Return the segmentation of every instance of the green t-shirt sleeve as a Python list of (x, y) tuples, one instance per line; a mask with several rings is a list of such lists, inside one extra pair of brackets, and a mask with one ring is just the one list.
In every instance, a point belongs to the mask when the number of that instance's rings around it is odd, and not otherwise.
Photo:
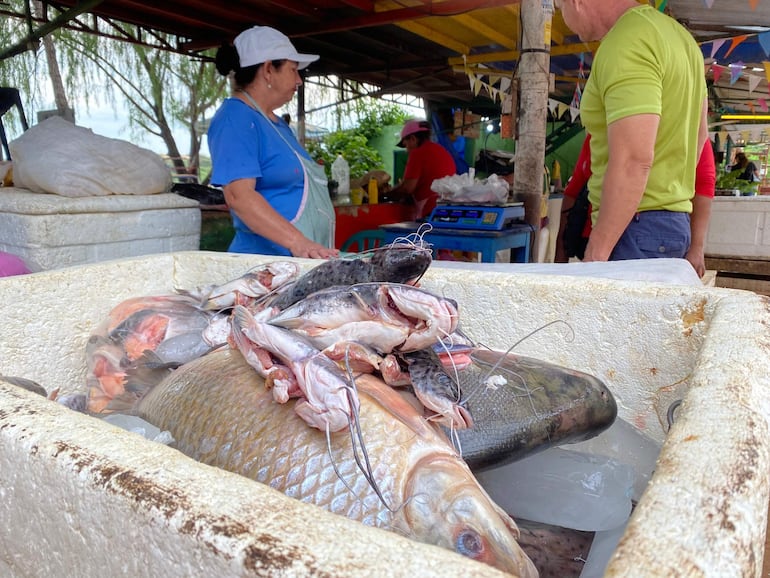
[(626, 117), (641, 114), (661, 114), (663, 97), (662, 92), (663, 82), (660, 64), (657, 60), (655, 50), (643, 37), (630, 41), (626, 39), (622, 46), (612, 45), (603, 47), (605, 51), (603, 63), (610, 73), (602, 76), (608, 80), (603, 88), (607, 124)]

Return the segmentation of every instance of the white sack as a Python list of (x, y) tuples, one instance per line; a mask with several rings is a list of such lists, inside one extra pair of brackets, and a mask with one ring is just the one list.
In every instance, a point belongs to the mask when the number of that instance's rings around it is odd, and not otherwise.
[(171, 172), (158, 154), (122, 140), (110, 138), (95, 134), (90, 129), (76, 126), (60, 117), (51, 117), (33, 126), (9, 144), (13, 163), (13, 176), (15, 186), (41, 193), (53, 193), (69, 197), (78, 197), (115, 195), (143, 195), (167, 192), (171, 185)]

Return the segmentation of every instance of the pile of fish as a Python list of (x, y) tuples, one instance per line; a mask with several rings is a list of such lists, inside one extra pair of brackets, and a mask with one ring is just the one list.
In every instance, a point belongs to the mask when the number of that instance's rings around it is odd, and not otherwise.
[(133, 298), (117, 305), (88, 339), (87, 411), (92, 414), (133, 413), (173, 435), (177, 448), (194, 458), (258, 480), (294, 497), (368, 524), (395, 531), (416, 540), (442, 546), (520, 576), (537, 576), (537, 571), (517, 542), (520, 533), (514, 521), (490, 500), (469, 468), (492, 467), (558, 444), (587, 439), (608, 428), (618, 412), (612, 394), (595, 377), (532, 359), (479, 348), (461, 330), (458, 303), (415, 286), (431, 263), (430, 250), (411, 244), (385, 246), (362, 258), (329, 260), (300, 275), (296, 264), (277, 260), (221, 286), (179, 290), (176, 294)]

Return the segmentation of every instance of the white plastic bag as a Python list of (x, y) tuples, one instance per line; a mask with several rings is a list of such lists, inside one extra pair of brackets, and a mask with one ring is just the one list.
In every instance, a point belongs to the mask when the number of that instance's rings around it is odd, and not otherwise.
[(13, 162), (13, 177), (15, 186), (42, 193), (53, 193), (68, 197), (78, 197), (116, 195), (143, 195), (167, 192), (171, 186), (171, 172), (158, 154), (125, 141), (97, 135), (89, 129), (76, 126), (60, 117), (51, 117), (26, 131), (9, 145)]
[(471, 168), (467, 174), (450, 176), (439, 179), (433, 181), (431, 189), (439, 195), (440, 200), (453, 203), (474, 203), (501, 204), (506, 202), (509, 194), (509, 183), (494, 173), (484, 180), (474, 179), (475, 171)]

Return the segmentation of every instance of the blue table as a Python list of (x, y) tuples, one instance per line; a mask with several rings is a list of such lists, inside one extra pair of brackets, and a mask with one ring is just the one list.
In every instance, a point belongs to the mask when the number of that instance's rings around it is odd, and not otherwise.
[[(431, 244), (434, 250), (439, 249), (457, 250), (481, 253), (483, 263), (494, 263), (496, 253), (501, 250), (511, 249), (511, 257), (510, 262), (525, 263), (529, 262), (530, 246), (532, 227), (527, 224), (518, 224), (501, 231), (473, 230), (462, 229), (434, 228), (422, 236), (424, 241)], [(421, 225), (425, 228), (424, 224), (416, 222), (403, 222), (379, 226), (385, 233), (384, 245), (398, 239), (417, 232)]]

